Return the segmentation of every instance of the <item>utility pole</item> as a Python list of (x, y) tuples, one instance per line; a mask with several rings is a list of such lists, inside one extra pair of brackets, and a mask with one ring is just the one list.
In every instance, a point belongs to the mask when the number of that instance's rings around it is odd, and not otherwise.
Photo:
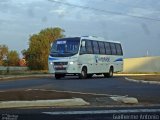
[(149, 56), (149, 53), (147, 49), (146, 57), (147, 56)]

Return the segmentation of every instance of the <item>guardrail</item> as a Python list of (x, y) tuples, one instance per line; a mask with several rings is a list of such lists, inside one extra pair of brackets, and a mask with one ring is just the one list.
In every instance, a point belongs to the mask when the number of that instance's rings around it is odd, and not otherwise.
[(0, 74), (2, 74), (12, 72), (23, 72), (28, 70), (28, 67), (24, 67), (14, 66), (15, 67), (11, 66), (0, 66)]

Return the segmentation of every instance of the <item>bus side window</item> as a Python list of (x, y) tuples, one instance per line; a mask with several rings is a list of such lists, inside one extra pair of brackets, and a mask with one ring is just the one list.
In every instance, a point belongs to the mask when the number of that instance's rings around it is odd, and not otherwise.
[(111, 55), (111, 50), (110, 43), (109, 42), (105, 42), (105, 46), (106, 52), (107, 55)]
[(98, 42), (99, 46), (100, 54), (105, 54), (105, 49), (104, 42), (99, 42), (101, 41)]
[(86, 48), (87, 54), (92, 54), (93, 53), (92, 44), (90, 40), (87, 40), (86, 43)]
[[(80, 51), (80, 56), (82, 54), (86, 54), (86, 46), (82, 46), (81, 44)], [(83, 39), (83, 41), (84, 41), (84, 40)]]
[(115, 43), (110, 43), (112, 54), (112, 55), (116, 55), (117, 53)]
[(99, 54), (99, 49), (98, 42), (96, 41), (92, 41), (93, 49), (93, 53), (95, 54)]
[(116, 45), (117, 53), (117, 55), (123, 55), (121, 44), (117, 43), (114, 45)]

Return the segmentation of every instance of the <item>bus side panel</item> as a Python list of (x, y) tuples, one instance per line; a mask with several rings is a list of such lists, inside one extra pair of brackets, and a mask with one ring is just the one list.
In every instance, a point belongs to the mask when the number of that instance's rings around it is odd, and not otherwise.
[(96, 54), (95, 57), (95, 63), (93, 64), (95, 64), (94, 68), (96, 71), (96, 73), (105, 73), (109, 72), (110, 62), (110, 57), (108, 55), (104, 55)]
[(109, 69), (112, 63), (109, 61), (110, 57), (106, 55), (90, 54), (82, 54), (84, 55), (80, 55), (79, 58), (79, 65), (80, 63), (82, 67), (83, 66), (86, 65), (87, 67), (87, 73), (108, 73), (109, 71)]
[(111, 62), (114, 68), (114, 72), (122, 72), (123, 70), (123, 56), (112, 56), (112, 60), (111, 61), (113, 62)]
[(94, 61), (94, 55), (92, 54), (82, 54), (84, 55), (79, 55), (78, 62), (81, 66), (81, 67), (86, 66), (87, 68), (87, 73), (94, 73), (94, 69), (93, 65)]

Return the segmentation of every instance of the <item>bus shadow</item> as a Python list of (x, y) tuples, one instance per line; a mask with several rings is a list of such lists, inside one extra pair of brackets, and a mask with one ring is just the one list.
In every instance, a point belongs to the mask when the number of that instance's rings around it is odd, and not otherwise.
[(94, 76), (91, 78), (81, 79), (77, 76), (66, 76), (63, 78), (57, 80), (81, 80), (79, 81), (86, 80), (84, 81), (89, 80), (109, 80), (113, 79), (118, 78), (118, 76), (114, 76), (110, 78), (106, 78), (102, 76)]

